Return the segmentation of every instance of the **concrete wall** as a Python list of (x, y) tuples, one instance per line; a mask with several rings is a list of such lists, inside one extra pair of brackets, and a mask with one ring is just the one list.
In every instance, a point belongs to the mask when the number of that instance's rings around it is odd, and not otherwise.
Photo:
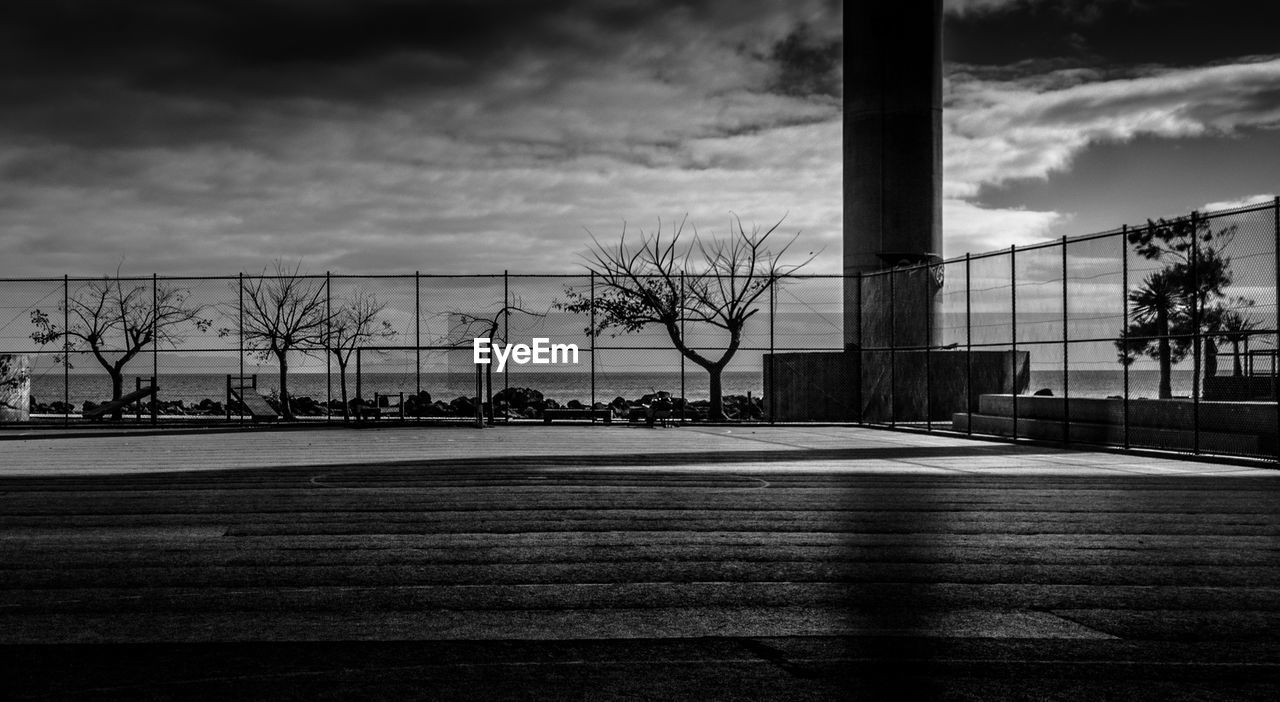
[(848, 422), (858, 420), (858, 374), (855, 355), (842, 352), (797, 352), (764, 355), (764, 404), (766, 415), (777, 421), (817, 421)]
[[(1217, 401), (1205, 400), (1197, 404), (1187, 399), (1132, 399), (1125, 403), (1122, 399), (1042, 397), (1021, 395), (1017, 399), (1017, 436), (1058, 442), (1069, 436), (1071, 441), (1104, 445), (1123, 445), (1127, 439), (1130, 446), (1168, 450), (1189, 450), (1198, 445), (1201, 450), (1234, 455), (1275, 456), (1278, 430), (1276, 402)], [(978, 412), (973, 415), (958, 413), (952, 418), (955, 430), (1008, 436), (1013, 434), (1014, 399), (1008, 394), (982, 395)], [(1124, 430), (1127, 412), (1128, 432)]]
[(854, 317), (846, 320), (846, 326), (854, 331), (848, 348), (867, 350), (883, 348), (922, 347), (936, 345), (940, 337), (935, 301), (941, 286), (933, 268), (922, 266), (862, 276), (854, 281), (855, 306), (851, 311)]
[(1270, 376), (1212, 376), (1204, 378), (1204, 400), (1275, 400), (1278, 378)]
[(31, 387), (29, 357), (24, 355), (0, 354), (0, 422), (29, 421), (30, 389)]
[(777, 421), (918, 422), (927, 420), (950, 421), (954, 412), (977, 411), (979, 396), (992, 393), (1025, 392), (1029, 383), (1029, 354), (994, 351), (968, 353), (961, 351), (903, 351), (899, 352), (808, 352), (765, 355), (764, 397), (766, 412)]
[(860, 366), (863, 422), (892, 422), (950, 421), (954, 413), (965, 411), (966, 406), (977, 411), (979, 398), (984, 394), (996, 393), (1025, 392), (1029, 385), (1029, 353), (1001, 351), (929, 351), (901, 351), (893, 352), (861, 352)]

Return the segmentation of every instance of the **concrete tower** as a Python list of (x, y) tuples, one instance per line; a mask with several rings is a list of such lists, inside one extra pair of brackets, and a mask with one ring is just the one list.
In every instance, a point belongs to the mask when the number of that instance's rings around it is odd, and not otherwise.
[[(888, 329), (859, 315), (859, 302), (870, 302), (856, 288), (858, 274), (941, 259), (941, 198), (942, 176), (941, 147), (941, 0), (863, 0), (846, 4), (846, 80), (844, 126), (844, 210), (845, 346), (858, 343), (860, 319), (863, 347), (887, 345), (888, 339), (867, 338), (867, 329)], [(926, 327), (935, 323), (936, 314), (920, 315), (919, 310), (933, 307), (920, 297), (926, 287), (909, 285), (916, 299), (901, 308), (916, 310), (915, 314), (893, 321), (895, 345), (924, 344)], [(862, 304), (863, 311), (873, 314), (886, 307)]]
[(939, 267), (926, 265), (941, 260), (941, 23), (941, 0), (859, 0), (846, 4), (844, 151), (844, 351), (767, 354), (765, 364), (765, 392), (769, 416), (780, 420), (893, 422), (950, 421), (955, 413), (976, 412), (982, 394), (1024, 392), (1029, 381), (1028, 352), (947, 350), (939, 347)]

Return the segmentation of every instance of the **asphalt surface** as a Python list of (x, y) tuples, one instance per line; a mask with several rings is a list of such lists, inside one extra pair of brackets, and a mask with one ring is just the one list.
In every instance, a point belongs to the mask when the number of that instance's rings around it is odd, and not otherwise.
[[(1117, 457), (1110, 472), (1106, 455), (912, 437), (884, 439), (883, 432), (829, 430), (797, 447), (785, 430), (753, 436), (739, 448), (682, 430), (590, 430), (487, 434), (496, 447), (470, 459), (459, 450), (389, 462), (380, 452), (395, 435), (364, 433), (380, 463), (293, 465), (182, 471), (68, 471), (0, 469), (0, 699), (90, 700), (187, 699), (576, 699), (1273, 700), (1280, 689), (1280, 525), (1275, 472)], [(191, 461), (173, 440), (173, 467)], [(923, 466), (913, 472), (886, 460)]]

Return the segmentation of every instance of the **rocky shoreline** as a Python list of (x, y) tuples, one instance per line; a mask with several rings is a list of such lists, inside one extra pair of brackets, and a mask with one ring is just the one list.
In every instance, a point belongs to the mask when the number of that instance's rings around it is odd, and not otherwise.
[[(557, 401), (532, 388), (510, 387), (493, 394), (492, 415), (519, 419), (542, 419), (547, 409), (583, 409), (610, 410), (615, 417), (628, 418), (634, 410), (642, 410), (657, 401), (669, 405), (673, 416), (686, 416), (697, 419), (706, 418), (710, 400), (688, 400), (665, 393), (652, 393), (633, 399), (617, 397), (608, 402), (596, 402), (593, 407), (579, 400)], [(412, 418), (469, 418), (475, 416), (477, 397), (458, 397), (448, 401), (433, 398), (428, 392), (404, 395), (402, 408), (400, 397), (378, 396), (377, 402), (372, 398), (350, 400), (345, 414), (352, 418), (375, 413)], [(160, 400), (157, 413), (165, 416), (226, 417), (229, 408), (221, 401), (206, 398), (193, 404), (180, 400)], [(728, 395), (723, 398), (725, 415), (729, 420), (753, 421), (764, 419), (763, 399), (747, 395)], [(344, 411), (342, 400), (325, 401), (304, 396), (292, 398), (293, 415), (300, 417), (343, 417)], [(75, 415), (98, 408), (101, 404), (86, 400), (80, 407), (59, 401), (41, 403), (33, 396), (30, 403), (30, 413), (50, 415)], [(274, 394), (263, 397), (275, 411), (280, 412), (280, 400)], [(239, 402), (233, 400), (229, 410), (234, 417), (240, 415), (243, 409)], [(139, 412), (134, 404), (124, 410), (125, 416), (134, 416)], [(490, 413), (489, 402), (484, 402), (481, 408), (487, 417)], [(143, 405), (142, 414), (149, 414), (149, 406)]]

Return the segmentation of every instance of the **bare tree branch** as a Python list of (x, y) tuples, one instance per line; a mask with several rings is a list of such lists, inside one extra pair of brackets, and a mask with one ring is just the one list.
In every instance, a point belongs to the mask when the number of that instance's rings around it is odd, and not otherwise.
[(280, 400), (282, 413), (288, 420), (293, 418), (287, 383), (289, 353), (294, 352), (309, 354), (323, 352), (330, 321), (328, 291), (324, 280), (302, 275), (300, 261), (291, 268), (281, 260), (275, 260), (273, 275), (264, 269), (260, 276), (243, 278), (243, 295), (245, 303), (242, 310), (238, 305), (224, 305), (227, 315), (240, 320), (238, 329), (221, 329), (220, 335), (227, 336), (239, 332), (248, 347), (264, 358), (275, 357), (280, 368)]
[[(89, 351), (112, 380), (112, 400), (118, 400), (123, 394), (124, 367), (147, 347), (153, 345), (175, 346), (182, 343), (193, 330), (204, 333), (212, 326), (212, 321), (203, 317), (206, 307), (190, 302), (190, 291), (165, 283), (155, 283), (154, 291), (150, 282), (123, 280), (118, 269), (115, 276), (88, 283), (69, 296), (65, 305), (59, 304), (57, 311), (68, 320), (65, 328), (51, 315), (38, 309), (31, 312), (31, 320), (37, 329), (30, 337), (42, 346), (67, 338), (69, 351)], [(122, 408), (113, 413), (113, 419), (120, 419), (124, 413)], [(58, 356), (57, 360), (70, 365), (70, 359)]]
[[(635, 332), (650, 325), (661, 326), (680, 354), (707, 370), (711, 379), (712, 418), (723, 418), (720, 375), (740, 346), (745, 322), (757, 313), (760, 297), (813, 260), (814, 254), (794, 265), (781, 262), (799, 234), (786, 241), (774, 252), (769, 243), (786, 217), (764, 230), (755, 225), (749, 233), (735, 214), (727, 238), (707, 240), (699, 236), (695, 226), (692, 237), (686, 237), (687, 214), (666, 238), (660, 221), (652, 235), (641, 231), (638, 240), (629, 241), (626, 224), (616, 246), (605, 246), (588, 230), (592, 244), (582, 257), (588, 270), (598, 276), (605, 289), (594, 296), (566, 288), (566, 301), (557, 305), (560, 309), (580, 313), (595, 310), (597, 324), (586, 332), (593, 336), (613, 329), (615, 334)], [(691, 323), (708, 325), (728, 333), (729, 340), (719, 357), (710, 357), (686, 344), (684, 326)]]

